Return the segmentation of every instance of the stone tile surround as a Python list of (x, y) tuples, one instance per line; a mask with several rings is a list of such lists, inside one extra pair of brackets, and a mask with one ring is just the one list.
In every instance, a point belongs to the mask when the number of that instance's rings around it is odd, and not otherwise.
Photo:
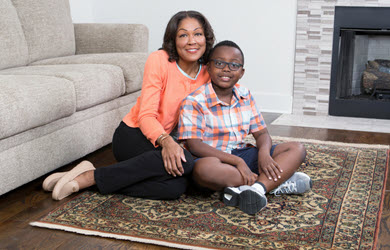
[(333, 26), (335, 6), (353, 6), (376, 7), (390, 7), (390, 0), (297, 0), (297, 6), (296, 41), (293, 98), (293, 114), (298, 115), (327, 116), (328, 112), (330, 81), (333, 35)]

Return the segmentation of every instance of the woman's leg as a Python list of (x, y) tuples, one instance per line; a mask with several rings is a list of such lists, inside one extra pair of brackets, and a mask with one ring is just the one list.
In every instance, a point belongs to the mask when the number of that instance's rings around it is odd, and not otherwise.
[[(148, 192), (143, 195), (145, 196), (136, 196), (139, 197), (143, 197), (147, 198), (154, 197), (156, 192), (160, 191), (157, 183), (164, 183), (162, 182), (175, 183), (170, 181), (172, 179), (177, 179), (184, 178), (192, 172), (193, 164), (193, 160), (191, 154), (185, 150), (185, 155), (188, 162), (182, 162), (184, 170), (185, 171), (183, 176), (174, 177), (168, 174), (163, 166), (163, 162), (160, 149), (146, 152), (135, 157), (115, 164), (107, 167), (99, 168), (94, 171), (94, 178), (98, 188), (102, 194), (117, 192), (134, 195), (131, 189), (137, 186), (146, 190), (151, 190), (154, 192)], [(179, 185), (187, 182), (183, 181), (178, 181)], [(177, 189), (176, 185), (171, 188)], [(154, 181), (157, 185), (152, 185)], [(169, 190), (165, 190), (166, 192), (170, 192)]]
[(138, 128), (133, 128), (129, 127), (122, 121), (116, 130), (113, 136), (112, 145), (113, 153), (117, 161), (123, 161), (132, 158), (141, 154), (148, 151), (152, 151), (157, 150), (151, 142), (143, 135), (142, 131)]
[[(134, 128), (128, 127), (122, 120), (114, 133), (112, 143), (113, 154), (118, 162), (126, 161), (139, 155), (149, 151), (158, 151), (144, 136), (139, 128)], [(95, 177), (97, 172), (98, 177), (103, 176), (106, 168), (110, 168), (110, 170), (113, 170), (111, 175), (115, 175), (116, 170), (112, 168), (118, 165), (120, 166), (127, 165), (131, 166), (130, 162), (127, 164), (116, 164), (100, 168), (99, 170), (89, 171), (83, 173), (74, 179), (78, 182), (80, 190), (86, 188), (96, 184)], [(104, 173), (99, 174), (100, 170)]]
[(188, 182), (188, 177), (181, 176), (179, 177), (170, 177), (166, 179), (157, 179), (145, 180), (144, 182), (138, 183), (134, 185), (126, 187), (118, 191), (118, 193), (124, 194), (129, 196), (143, 198), (161, 200), (170, 200), (179, 198), (186, 190), (188, 186), (189, 180)]
[(187, 162), (182, 162), (184, 170), (183, 176), (179, 177), (174, 177), (168, 174), (163, 165), (161, 150), (154, 147), (145, 137), (139, 129), (135, 128), (130, 128), (122, 122), (115, 132), (113, 140), (113, 148), (114, 154), (119, 162), (109, 166), (99, 168), (93, 171), (87, 171), (73, 179), (79, 184), (79, 190), (96, 184), (100, 192), (104, 194), (117, 192), (139, 197), (154, 199), (174, 199), (181, 195), (185, 190), (187, 186), (186, 176), (190, 175), (194, 164), (192, 156), (189, 152), (185, 150), (185, 155)]

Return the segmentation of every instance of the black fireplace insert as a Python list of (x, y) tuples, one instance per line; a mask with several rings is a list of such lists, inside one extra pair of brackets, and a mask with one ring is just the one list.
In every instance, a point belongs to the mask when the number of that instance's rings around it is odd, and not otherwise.
[(335, 13), (332, 55), (331, 74), (331, 79), (329, 101), (329, 114), (337, 116), (360, 117), (386, 119), (390, 119), (390, 7), (365, 7), (335, 6)]

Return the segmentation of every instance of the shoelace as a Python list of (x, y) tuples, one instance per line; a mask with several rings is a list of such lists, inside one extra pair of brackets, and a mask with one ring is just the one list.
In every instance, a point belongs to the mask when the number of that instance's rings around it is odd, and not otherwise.
[(297, 191), (296, 183), (294, 182), (285, 182), (277, 188), (271, 191), (270, 193), (275, 195), (276, 196), (280, 196), (280, 194), (289, 194)]

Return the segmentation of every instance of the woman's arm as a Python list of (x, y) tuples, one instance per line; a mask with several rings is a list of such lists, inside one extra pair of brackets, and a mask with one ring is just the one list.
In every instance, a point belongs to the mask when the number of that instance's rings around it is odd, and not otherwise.
[(139, 127), (142, 132), (154, 145), (158, 145), (162, 147), (162, 156), (165, 168), (167, 172), (175, 177), (184, 174), (184, 170), (182, 165), (182, 161), (186, 162), (184, 151), (170, 136), (166, 136), (162, 141), (157, 142), (157, 139), (166, 132), (162, 125), (158, 120), (160, 104), (165, 82), (166, 82), (168, 67), (168, 56), (164, 56), (160, 53), (152, 53), (149, 57), (145, 65), (143, 84), (141, 94), (141, 101), (140, 110), (138, 118)]
[(140, 129), (147, 139), (151, 141), (155, 145), (157, 145), (156, 141), (159, 136), (165, 132), (164, 128), (161, 124), (157, 119), (159, 114), (159, 110), (162, 91), (164, 87), (164, 79), (166, 78), (168, 67), (168, 61), (164, 62), (164, 57), (159, 53), (154, 52), (149, 56), (145, 65), (144, 72), (141, 94), (140, 99), (140, 105), (138, 117), (138, 123)]

